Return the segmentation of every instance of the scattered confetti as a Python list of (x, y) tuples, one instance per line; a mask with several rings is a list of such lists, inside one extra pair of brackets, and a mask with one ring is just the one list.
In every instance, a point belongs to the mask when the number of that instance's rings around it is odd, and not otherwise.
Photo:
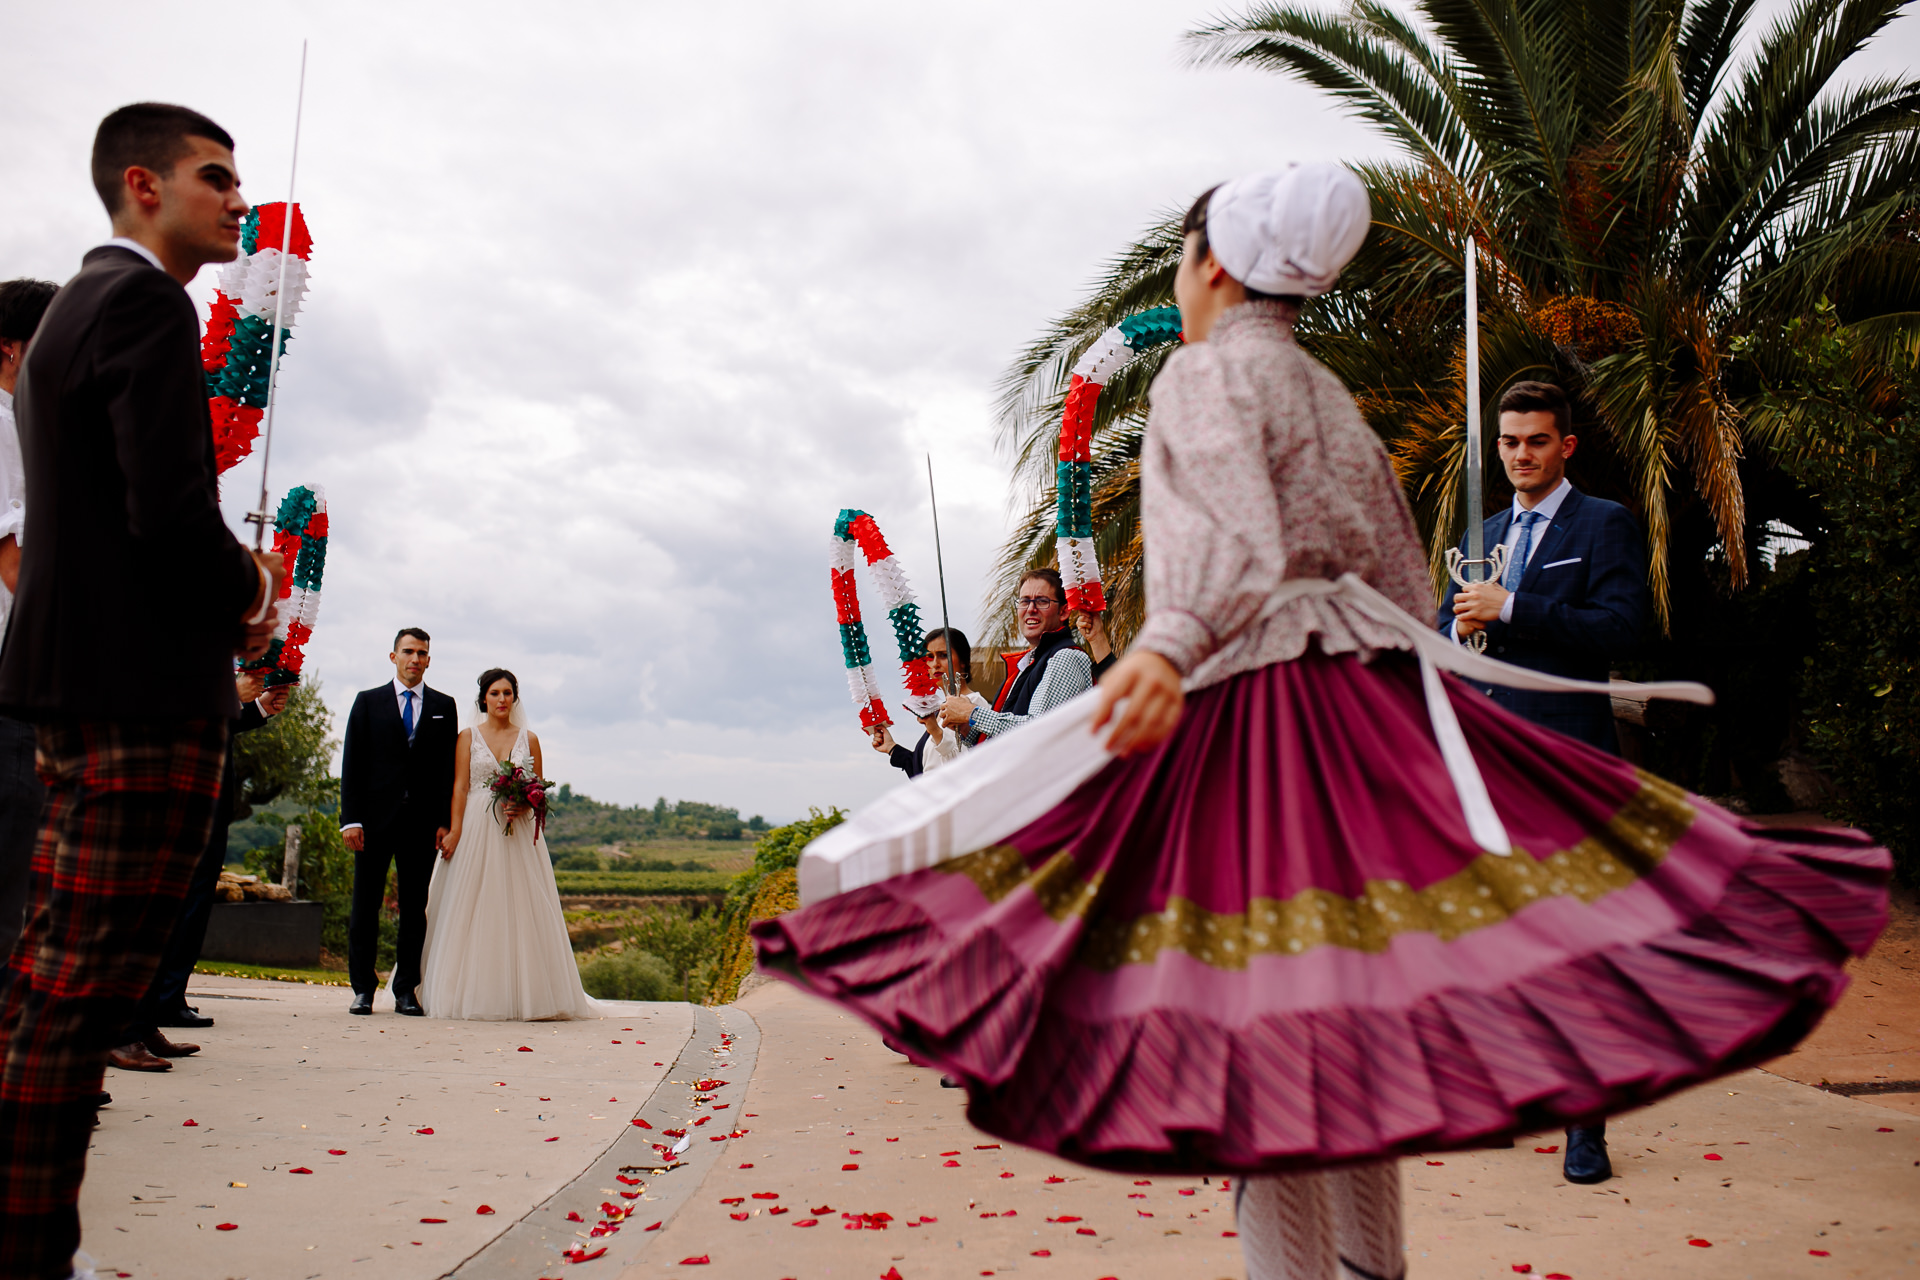
[(238, 1229), (238, 1224), (230, 1223), (216, 1224), (216, 1230), (223, 1231), (232, 1231)]
[(1012, 1178), (1016, 1175), (1010, 1171), (1004, 1171), (999, 1174), (1000, 1178), (1005, 1179)]
[(1062, 1216), (1046, 1218), (1046, 1221), (1050, 1223), (1072, 1223), (1082, 1221), (1082, 1217), (1075, 1215), (1060, 1215)]
[(426, 1127), (415, 1131), (417, 1136), (432, 1136), (436, 1130), (430, 1127)]
[(1031, 1256), (1040, 1257), (1051, 1257), (1050, 1250), (1045, 1249), (1031, 1250)]
[(344, 1149), (329, 1149), (327, 1154), (338, 1156), (348, 1154)]
[(1529, 1263), (1521, 1263), (1511, 1264), (1511, 1270), (1516, 1273), (1521, 1274), (1530, 1274), (1533, 1266)]
[(1895, 1131), (1892, 1127), (1878, 1127), (1875, 1132), (1887, 1133), (1891, 1133)]
[(1724, 1158), (1720, 1153), (1709, 1152), (1704, 1155), (1703, 1159), (1714, 1161), (1719, 1161)]
[(1044, 1181), (1049, 1184), (1055, 1184), (1064, 1183), (1066, 1179), (1059, 1176), (1049, 1176)]
[(1687, 1243), (1692, 1246), (1705, 1248), (1712, 1247), (1711, 1242), (1707, 1240), (1698, 1238), (1688, 1239)]
[(739, 1221), (747, 1221), (751, 1215), (746, 1212), (736, 1212), (729, 1215), (732, 1220)]
[(829, 1205), (811, 1208), (809, 1212), (816, 1215), (819, 1215), (833, 1212), (833, 1208)]
[(776, 1192), (765, 1192), (763, 1193), (752, 1193), (751, 1198), (756, 1199), (773, 1199), (777, 1200), (780, 1194)]
[(644, 1232), (649, 1232), (659, 1230), (663, 1226), (663, 1222), (658, 1221), (643, 1229)]
[(745, 1197), (731, 1197), (721, 1199), (719, 1202), (724, 1205), (738, 1205), (744, 1203)]
[(490, 1205), (482, 1204), (475, 1211), (477, 1216), (487, 1216), (494, 1215), (496, 1211)]
[(182, 1127), (198, 1127), (198, 1121), (190, 1118), (183, 1122)]
[(302, 1167), (295, 1167), (288, 1170), (292, 1174), (310, 1175), (313, 1171), (310, 1168)]
[(879, 1280), (904, 1280), (897, 1268), (890, 1266), (888, 1271), (881, 1276)]
[(1135, 1180), (1132, 1185), (1139, 1186), (1147, 1186), (1151, 1185), (1151, 1180), (1145, 1179), (1140, 1180)]
[(1808, 1251), (1810, 1256), (1823, 1257), (1831, 1256), (1829, 1251), (1823, 1250), (1811, 1249)]
[(856, 1163), (844, 1163), (841, 1167), (841, 1171), (856, 1171), (861, 1167)]
[(797, 1228), (809, 1228), (818, 1225), (817, 1219), (811, 1218), (798, 1220), (792, 1225)]
[(1221, 1232), (1221, 1236), (1224, 1238), (1237, 1238), (1237, 1231), (1226, 1230)]
[(559, 1141), (557, 1136), (549, 1137), (542, 1141), (550, 1143)]
[(1001, 1149), (1001, 1144), (996, 1143), (990, 1144), (976, 1144), (974, 1150), (986, 1150)]
[(768, 1210), (769, 1214), (773, 1216), (781, 1216), (791, 1211), (788, 1207), (775, 1205)]
[(1197, 1189), (1189, 1188), (1179, 1189), (1178, 1194), (1182, 1196), (1193, 1196), (1197, 1193)]
[(640, 1118), (635, 1118), (630, 1122), (633, 1126), (651, 1130), (654, 1127), (647, 1121)]
[(948, 1168), (954, 1168), (961, 1167), (957, 1160), (947, 1160), (943, 1162), (943, 1167)]
[(1554, 1154), (1560, 1152), (1560, 1146), (1557, 1144), (1534, 1148), (1534, 1152), (1540, 1154)]
[(438, 1218), (423, 1218), (419, 1220), (422, 1224), (444, 1224), (447, 1220)]
[(532, 1049), (528, 1046), (523, 1045), (517, 1048), (517, 1052), (532, 1052)]
[(1437, 1160), (1429, 1160), (1425, 1162), (1428, 1166), (1443, 1166), (1445, 1162)]
[(752, 1163), (743, 1163), (738, 1166), (741, 1169), (751, 1169), (755, 1167)]
[(1096, 1230), (1086, 1227), (1076, 1228), (1076, 1234), (1090, 1236), (1097, 1235)]
[(595, 1259), (605, 1254), (607, 1250), (605, 1246), (587, 1253), (577, 1245), (574, 1249), (566, 1251), (563, 1255), (570, 1263), (581, 1263)]
[(631, 1186), (640, 1185), (642, 1180), (638, 1178), (629, 1177), (623, 1174), (616, 1175), (616, 1180), (624, 1185)]
[(570, 1211), (566, 1216), (567, 1220), (573, 1222), (582, 1222), (585, 1220), (575, 1211)]

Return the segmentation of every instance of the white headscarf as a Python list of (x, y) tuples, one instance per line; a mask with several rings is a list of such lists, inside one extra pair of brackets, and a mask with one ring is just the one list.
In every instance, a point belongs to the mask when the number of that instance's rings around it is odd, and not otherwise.
[(1370, 225), (1370, 205), (1364, 184), (1349, 168), (1331, 162), (1295, 163), (1281, 170), (1233, 180), (1221, 185), (1211, 196), (1207, 211), (1206, 235), (1217, 261), (1246, 288), (1269, 294), (1315, 296), (1326, 292), (1363, 243)]

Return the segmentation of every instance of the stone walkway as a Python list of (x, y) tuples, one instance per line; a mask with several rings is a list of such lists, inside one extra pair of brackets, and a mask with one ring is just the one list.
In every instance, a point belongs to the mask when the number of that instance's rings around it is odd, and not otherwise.
[[(620, 1004), (604, 1023), (492, 1024), (346, 1015), (342, 989), (199, 977), (193, 995), (220, 1024), (199, 1036), (206, 1049), (165, 1076), (112, 1072), (83, 1198), (86, 1245), (107, 1274), (149, 1280), (377, 1278), (511, 1280), (713, 1276), (805, 1280), (1011, 1276), (1082, 1280), (1241, 1277), (1230, 1192), (1219, 1180), (1105, 1175), (993, 1141), (964, 1123), (962, 1095), (888, 1051), (860, 1024), (779, 984), (762, 986), (729, 1008)], [(1423, 1279), (1565, 1275), (1575, 1280), (1920, 1275), (1920, 1116), (1753, 1070), (1612, 1122), (1617, 1179), (1596, 1189), (1561, 1182), (1556, 1132), (1498, 1151), (1407, 1161), (1410, 1276)], [(1889, 996), (1886, 975), (1858, 985), (1841, 1009), (1801, 1056), (1849, 1061)], [(1888, 1051), (1870, 1074), (1919, 1075), (1911, 1051)], [(659, 1171), (685, 1132), (679, 1168)]]

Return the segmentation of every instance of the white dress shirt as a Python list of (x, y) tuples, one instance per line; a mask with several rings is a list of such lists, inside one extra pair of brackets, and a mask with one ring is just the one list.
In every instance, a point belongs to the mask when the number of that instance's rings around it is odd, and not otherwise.
[(165, 271), (163, 264), (156, 254), (145, 245), (126, 237), (114, 237), (98, 247), (115, 247), (132, 251), (145, 259), (157, 269)]
[[(943, 764), (950, 763), (958, 758), (963, 749), (958, 731), (942, 726), (940, 742), (935, 742), (930, 735), (922, 758), (922, 773), (929, 772)], [(991, 703), (976, 691), (969, 690), (965, 695), (977, 708), (991, 710)]]
[[(0, 389), (0, 540), (10, 535), (23, 545), (25, 512), (24, 507), (25, 485), (23, 463), (13, 412), (13, 396)], [(12, 592), (0, 581), (0, 635), (4, 634), (13, 598)]]

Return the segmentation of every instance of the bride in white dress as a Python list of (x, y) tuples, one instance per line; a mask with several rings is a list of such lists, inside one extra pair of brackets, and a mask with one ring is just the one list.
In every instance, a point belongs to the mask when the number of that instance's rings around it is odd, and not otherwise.
[(544, 839), (536, 835), (533, 815), (492, 809), (490, 783), (501, 761), (511, 760), (541, 776), (540, 742), (526, 727), (515, 676), (502, 668), (481, 675), (476, 703), (482, 714), (460, 734), (456, 754), (457, 766), (450, 827), (430, 884), (420, 998), (429, 1016), (446, 1019), (528, 1021), (604, 1017), (604, 1011), (582, 989)]

